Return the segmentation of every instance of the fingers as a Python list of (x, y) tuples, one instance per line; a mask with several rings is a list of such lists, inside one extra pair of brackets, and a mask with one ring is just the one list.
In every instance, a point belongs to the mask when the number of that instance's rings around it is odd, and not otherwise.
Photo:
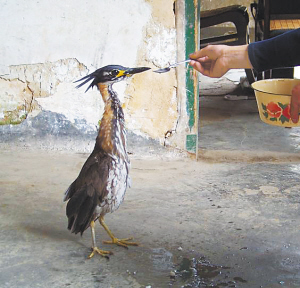
[(292, 91), (291, 102), (291, 108), (290, 112), (292, 121), (294, 123), (298, 123), (299, 119), (300, 101), (300, 84), (299, 84), (295, 86)]
[(197, 59), (205, 57), (207, 57), (207, 51), (206, 53), (207, 48), (206, 50), (207, 47), (204, 48), (193, 53), (189, 55), (190, 59)]
[(201, 63), (211, 62), (211, 61), (208, 56), (203, 57), (194, 59), (192, 59)]
[(191, 66), (202, 74), (209, 77), (218, 78), (224, 75), (228, 71), (228, 67), (225, 65), (224, 58), (224, 51), (227, 47), (224, 45), (209, 45), (204, 48), (189, 55), (192, 60), (190, 63)]
[(205, 62), (200, 63), (202, 62), (199, 60), (191, 60), (189, 64), (196, 70), (202, 74), (206, 76), (209, 76), (210, 72), (210, 65), (205, 65)]
[(197, 51), (189, 55), (190, 58), (193, 59), (206, 58), (215, 59), (219, 57), (220, 55), (221, 50), (223, 46), (224, 45), (209, 45), (204, 48)]

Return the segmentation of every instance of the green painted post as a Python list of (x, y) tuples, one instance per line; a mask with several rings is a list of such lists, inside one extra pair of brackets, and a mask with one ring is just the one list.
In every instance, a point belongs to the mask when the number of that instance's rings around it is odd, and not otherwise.
[[(197, 158), (198, 144), (198, 125), (199, 103), (199, 82), (198, 73), (194, 71), (195, 70), (188, 65), (186, 72), (186, 93), (187, 101), (186, 105), (187, 109), (188, 121), (189, 132), (186, 136), (186, 150), (192, 153), (195, 153)], [(185, 0), (185, 43), (186, 59), (188, 59), (190, 54), (199, 49), (200, 43), (200, 0)]]

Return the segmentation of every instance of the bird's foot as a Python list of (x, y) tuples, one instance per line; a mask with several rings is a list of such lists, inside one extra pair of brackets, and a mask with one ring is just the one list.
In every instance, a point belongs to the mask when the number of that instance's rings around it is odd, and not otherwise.
[(135, 242), (131, 242), (129, 241), (133, 239), (133, 237), (123, 239), (119, 239), (115, 237), (113, 237), (111, 241), (103, 241), (104, 244), (115, 244), (119, 246), (121, 246), (127, 248), (129, 247), (127, 246), (138, 246), (139, 244)]
[(88, 259), (91, 259), (96, 253), (103, 257), (106, 257), (104, 258), (109, 259), (109, 256), (107, 255), (113, 255), (113, 252), (109, 251), (102, 250), (97, 247), (93, 247), (91, 248), (92, 250), (91, 254), (88, 257)]

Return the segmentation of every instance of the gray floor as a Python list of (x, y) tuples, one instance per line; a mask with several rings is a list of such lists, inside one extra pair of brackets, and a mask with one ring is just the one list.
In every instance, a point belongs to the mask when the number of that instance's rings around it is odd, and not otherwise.
[(257, 154), (261, 152), (266, 155), (271, 155), (275, 157), (279, 157), (284, 153), (292, 153), (297, 159), (300, 149), (300, 128), (289, 128), (267, 125), (260, 120), (257, 108), (256, 100), (226, 101), (223, 96), (205, 96), (200, 98), (200, 119), (199, 148), (206, 150), (245, 151)]
[[(106, 216), (106, 223), (118, 237), (134, 236), (141, 246), (127, 249), (108, 245), (104, 247), (114, 252), (109, 261), (98, 256), (87, 261), (91, 242), (89, 229), (82, 236), (71, 234), (66, 228), (65, 205), (62, 201), (63, 192), (77, 175), (87, 155), (68, 152), (45, 151), (30, 149), (11, 149), (4, 145), (0, 151), (0, 192), (0, 287), (186, 287), (271, 287), (300, 287), (299, 176), (300, 171), (299, 148), (299, 128), (287, 129), (268, 126), (259, 121), (255, 101), (225, 101), (220, 95), (200, 98), (201, 119), (199, 144), (200, 152), (198, 161), (157, 157), (142, 158), (132, 155), (132, 188), (128, 189), (124, 202), (116, 212)], [(99, 247), (103, 248), (102, 242), (107, 236), (99, 224), (96, 232)]]

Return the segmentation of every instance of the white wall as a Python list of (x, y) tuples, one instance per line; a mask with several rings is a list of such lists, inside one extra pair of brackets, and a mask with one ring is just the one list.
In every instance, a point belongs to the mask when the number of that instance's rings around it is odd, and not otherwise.
[[(76, 118), (84, 119), (94, 130), (101, 116), (103, 106), (96, 90), (84, 94), (84, 87), (77, 90), (73, 82), (100, 67), (110, 64), (117, 64), (129, 67), (140, 66), (149, 66), (156, 69), (176, 60), (175, 18), (173, 10), (173, 0), (102, 0), (91, 0), (87, 1), (73, 0), (26, 0), (0, 0), (0, 17), (2, 25), (0, 31), (0, 122), (8, 119), (8, 123), (37, 115), (42, 110), (63, 114), (70, 122), (75, 123)], [(164, 76), (150, 72), (137, 75), (129, 82), (116, 85), (124, 104), (127, 126), (136, 133), (158, 139), (162, 142), (167, 131), (174, 130), (177, 122), (176, 79), (174, 70)]]
[(89, 68), (96, 68), (109, 64), (118, 63), (129, 66), (136, 64), (137, 52), (143, 36), (143, 29), (151, 16), (151, 6), (143, 0), (91, 0), (87, 1), (69, 0), (60, 1), (56, 0), (51, 1), (45, 0), (29, 0), (25, 1), (15, 0), (0, 0), (0, 18), (2, 23), (0, 31), (1, 42), (0, 47), (0, 74), (9, 73), (8, 66), (12, 65), (42, 63), (48, 61), (54, 61), (67, 58), (75, 58)]

